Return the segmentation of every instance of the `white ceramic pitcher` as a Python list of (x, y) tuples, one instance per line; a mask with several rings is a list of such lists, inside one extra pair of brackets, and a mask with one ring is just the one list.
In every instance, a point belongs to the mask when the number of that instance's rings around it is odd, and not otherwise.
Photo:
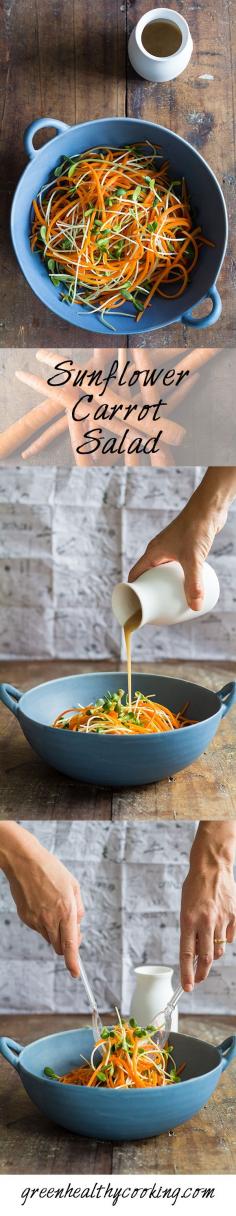
[[(172, 9), (161, 7), (146, 12), (140, 19), (132, 31), (128, 43), (128, 52), (130, 61), (134, 69), (141, 77), (154, 83), (169, 81), (176, 78), (187, 66), (191, 57), (193, 46), (191, 35), (187, 22), (182, 15)], [(157, 22), (170, 23), (177, 33), (177, 48), (174, 53), (161, 55), (150, 53), (145, 47), (145, 33), (148, 27)]]
[(145, 572), (134, 582), (128, 583), (120, 583), (114, 588), (112, 596), (112, 609), (120, 625), (124, 626), (128, 619), (137, 612), (141, 612), (140, 626), (147, 624), (164, 625), (178, 624), (203, 615), (213, 609), (219, 597), (220, 590), (217, 575), (209, 563), (205, 562), (202, 570), (204, 589), (203, 607), (195, 613), (187, 604), (184, 586), (184, 575), (182, 567), (178, 562), (168, 562)]
[[(139, 1025), (144, 1026), (153, 1023), (153, 1018), (158, 1026), (158, 1019), (157, 1014), (162, 1012), (166, 1005), (173, 995), (173, 988), (172, 984), (173, 970), (170, 966), (161, 965), (148, 965), (138, 966), (134, 972), (136, 982), (131, 1004), (130, 1015), (135, 1018)], [(172, 1030), (178, 1030), (178, 1007), (176, 1006), (173, 1015), (171, 1024)]]

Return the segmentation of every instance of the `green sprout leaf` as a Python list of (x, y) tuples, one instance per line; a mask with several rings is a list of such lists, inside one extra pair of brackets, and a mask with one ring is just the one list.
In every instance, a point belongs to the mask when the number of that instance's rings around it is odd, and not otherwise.
[(60, 1077), (49, 1067), (45, 1067), (44, 1070), (44, 1075), (50, 1078), (51, 1079), (55, 1079), (59, 1081), (60, 1081)]
[(135, 189), (132, 195), (132, 199), (135, 203), (138, 199), (142, 189), (141, 185), (138, 185)]
[(155, 179), (152, 178), (147, 175), (145, 176), (145, 180), (149, 186), (151, 190), (154, 190), (155, 188)]
[(67, 174), (69, 179), (72, 177), (75, 170), (79, 164), (79, 161), (77, 161), (71, 164)]

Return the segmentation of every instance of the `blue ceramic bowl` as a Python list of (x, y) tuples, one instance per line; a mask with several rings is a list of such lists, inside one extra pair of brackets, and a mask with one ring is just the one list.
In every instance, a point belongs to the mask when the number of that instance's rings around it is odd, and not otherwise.
[[(225, 253), (227, 238), (227, 214), (222, 191), (212, 171), (196, 150), (187, 142), (170, 130), (146, 121), (127, 118), (108, 118), (69, 127), (63, 122), (50, 118), (39, 118), (27, 129), (24, 139), (26, 152), (31, 159), (18, 184), (13, 202), (11, 218), (11, 233), (16, 256), (27, 280), (39, 299), (58, 316), (73, 324), (104, 335), (110, 332), (104, 325), (99, 314), (91, 314), (86, 307), (80, 309), (78, 305), (69, 306), (60, 299), (60, 288), (55, 288), (51, 282), (39, 254), (31, 252), (29, 238), (32, 207), (32, 200), (47, 181), (61, 157), (75, 155), (93, 146), (104, 145), (120, 146), (138, 141), (149, 140), (161, 146), (164, 158), (168, 159), (172, 178), (184, 176), (188, 186), (193, 210), (205, 234), (213, 243), (213, 247), (203, 247), (189, 285), (179, 300), (165, 299), (155, 296), (150, 307), (138, 323), (132, 305), (125, 306), (118, 312), (109, 313), (109, 322), (113, 327), (114, 334), (142, 334), (168, 325), (178, 320), (198, 328), (205, 328), (217, 321), (221, 311), (221, 300), (215, 285)], [(35, 133), (41, 129), (54, 127), (59, 134), (38, 151), (34, 149), (33, 140)], [(211, 300), (213, 310), (200, 319), (192, 317), (192, 308), (207, 297)]]
[(122, 687), (127, 691), (127, 675), (123, 672), (100, 672), (94, 674), (70, 676), (42, 684), (23, 694), (17, 689), (5, 683), (0, 686), (0, 699), (16, 715), (27, 739), (43, 760), (72, 778), (97, 785), (120, 787), (145, 785), (170, 776), (191, 764), (205, 749), (215, 734), (221, 720), (236, 700), (236, 682), (232, 682), (216, 693), (195, 684), (182, 680), (148, 674), (133, 673), (133, 689), (154, 695), (156, 699), (176, 713), (189, 701), (189, 716), (197, 720), (194, 725), (171, 732), (155, 736), (116, 737), (99, 735), (89, 735), (57, 730), (50, 725), (62, 710), (78, 704), (86, 705), (105, 695), (108, 690), (112, 692)]
[(61, 1075), (82, 1061), (81, 1056), (89, 1057), (94, 1044), (91, 1029), (65, 1031), (40, 1039), (24, 1048), (7, 1037), (0, 1039), (0, 1052), (18, 1071), (23, 1084), (32, 1101), (48, 1119), (79, 1135), (112, 1141), (136, 1140), (158, 1135), (186, 1122), (203, 1107), (214, 1091), (222, 1073), (236, 1054), (236, 1035), (216, 1047), (195, 1038), (171, 1032), (174, 1058), (177, 1066), (185, 1062), (184, 1078), (179, 1085), (152, 1090), (114, 1091), (97, 1088), (92, 1090), (72, 1085), (64, 1086), (43, 1076), (46, 1065)]

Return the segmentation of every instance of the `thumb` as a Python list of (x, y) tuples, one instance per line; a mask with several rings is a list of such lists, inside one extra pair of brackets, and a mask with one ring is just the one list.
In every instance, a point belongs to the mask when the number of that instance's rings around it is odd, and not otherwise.
[(161, 535), (160, 538), (155, 538), (155, 541), (151, 541), (147, 547), (144, 553), (134, 566), (130, 570), (128, 577), (128, 582), (135, 581), (142, 573), (167, 561), (166, 552), (163, 546)]
[(193, 553), (191, 560), (186, 563), (183, 560), (183, 565), (185, 580), (185, 592), (187, 601), (190, 608), (194, 611), (198, 611), (202, 608), (204, 596), (203, 565), (203, 559), (196, 557)]

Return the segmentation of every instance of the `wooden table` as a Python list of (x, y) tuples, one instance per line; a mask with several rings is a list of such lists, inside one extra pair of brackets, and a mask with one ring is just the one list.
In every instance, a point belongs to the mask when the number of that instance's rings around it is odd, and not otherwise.
[[(47, 1121), (32, 1104), (13, 1069), (0, 1059), (0, 1174), (102, 1174), (189, 1174), (235, 1174), (235, 1129), (236, 1069), (235, 1062), (222, 1076), (217, 1089), (205, 1107), (185, 1126), (146, 1141), (123, 1143), (99, 1142), (79, 1137)], [(50, 1033), (73, 1028), (75, 1023), (74, 1015), (54, 1015), (4, 1016), (0, 1016), (0, 1035), (7, 1034), (20, 1043), (25, 1044)], [(236, 1030), (236, 1018), (191, 1017), (181, 1016), (180, 1029), (184, 1032), (217, 1044)], [(77, 1016), (77, 1026), (83, 1025), (85, 1018)]]
[[(207, 751), (190, 768), (158, 784), (135, 789), (112, 789), (83, 785), (60, 774), (48, 766), (32, 751), (23, 734), (15, 717), (0, 704), (0, 754), (1, 784), (0, 817), (35, 819), (103, 819), (116, 821), (139, 819), (211, 819), (236, 818), (236, 712), (235, 708), (221, 723), (217, 734)], [(1, 663), (1, 679), (24, 690), (44, 681), (66, 675), (97, 670), (121, 670), (121, 664), (102, 661), (98, 663), (58, 661), (48, 662), (23, 662)], [(236, 664), (228, 664), (227, 669), (223, 664), (175, 662), (155, 664), (136, 664), (139, 671), (148, 671), (189, 679), (216, 690), (235, 677)]]
[[(1, 33), (2, 49), (2, 187), (5, 218), (1, 273), (1, 342), (3, 346), (69, 345), (91, 345), (89, 333), (66, 324), (44, 308), (31, 291), (17, 265), (9, 240), (9, 212), (12, 195), (26, 161), (23, 145), (23, 130), (38, 116), (54, 116), (72, 124), (109, 115), (145, 118), (171, 128), (190, 141), (209, 162), (223, 188), (230, 219), (230, 239), (227, 256), (220, 277), (220, 287), (223, 303), (222, 318), (215, 327), (198, 332), (176, 324), (158, 334), (132, 340), (131, 345), (160, 346), (235, 345), (235, 297), (233, 289), (235, 281), (235, 185), (234, 136), (235, 104), (233, 87), (236, 10), (230, 0), (221, 0), (220, 5), (207, 0), (202, 5), (196, 0), (182, 0), (181, 12), (190, 22), (194, 48), (189, 67), (177, 80), (163, 86), (150, 84), (135, 74), (127, 61), (127, 37), (146, 7), (142, 0), (80, 0), (75, 6), (72, 0), (55, 0), (50, 21), (48, 0), (20, 0), (14, 5), (11, 0), (2, 0), (3, 19)], [(107, 333), (96, 338), (97, 345), (114, 346), (114, 338)], [(170, 0), (171, 7), (176, 8), (175, 0)], [(127, 344), (124, 338), (119, 346)]]

